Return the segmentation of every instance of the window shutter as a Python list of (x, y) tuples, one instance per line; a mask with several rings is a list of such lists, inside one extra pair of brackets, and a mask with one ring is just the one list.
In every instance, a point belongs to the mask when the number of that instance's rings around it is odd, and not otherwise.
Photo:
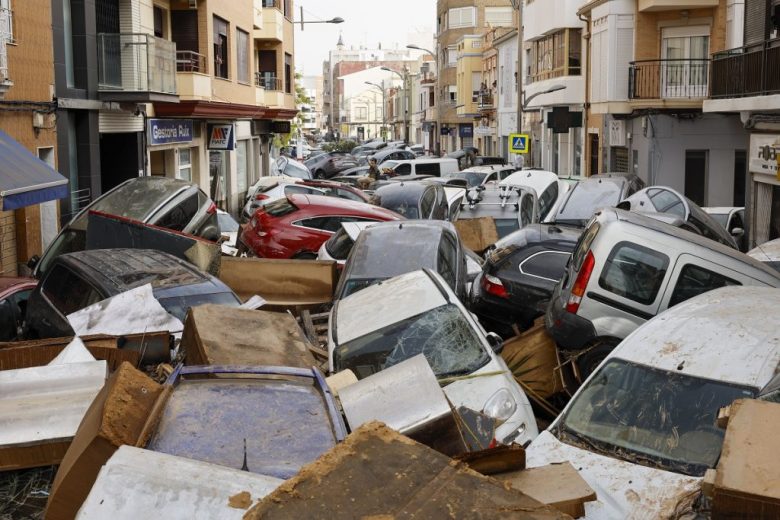
[(750, 45), (763, 42), (768, 36), (768, 0), (745, 0), (745, 7), (744, 20), (745, 25), (744, 34), (744, 45)]
[(512, 14), (513, 14), (512, 7), (506, 6), (508, 7), (485, 7), (485, 25), (493, 27), (513, 27)]

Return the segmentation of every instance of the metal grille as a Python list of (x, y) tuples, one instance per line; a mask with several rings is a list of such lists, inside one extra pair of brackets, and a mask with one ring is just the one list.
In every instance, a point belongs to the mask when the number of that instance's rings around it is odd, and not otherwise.
[(616, 172), (629, 173), (629, 155), (627, 147), (611, 147), (610, 172)]
[(96, 30), (97, 33), (120, 33), (120, 23), (119, 0), (98, 0), (95, 2)]

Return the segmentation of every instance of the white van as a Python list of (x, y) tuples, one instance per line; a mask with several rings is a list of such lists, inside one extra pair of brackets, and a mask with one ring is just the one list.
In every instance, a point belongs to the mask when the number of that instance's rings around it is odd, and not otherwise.
[(389, 169), (393, 171), (395, 175), (431, 175), (437, 177), (441, 177), (450, 175), (459, 171), (458, 160), (450, 158), (420, 158), (412, 160), (392, 160), (381, 163), (381, 170)]

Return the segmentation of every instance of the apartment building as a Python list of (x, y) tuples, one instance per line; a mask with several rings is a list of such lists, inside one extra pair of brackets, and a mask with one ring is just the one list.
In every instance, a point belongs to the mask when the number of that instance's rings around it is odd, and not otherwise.
[(299, 112), (299, 116), (302, 120), (302, 127), (304, 134), (311, 135), (317, 135), (321, 133), (323, 128), (322, 114), (323, 76), (303, 76), (301, 79), (301, 87), (310, 102), (298, 107)]
[(586, 5), (580, 12), (588, 19), (587, 49), (588, 57), (588, 99), (590, 108), (585, 117), (587, 170), (590, 174), (607, 171), (634, 172), (650, 184), (663, 184), (677, 189), (702, 206), (744, 205), (744, 177), (748, 137), (738, 116), (719, 113), (704, 113), (702, 107), (711, 89), (711, 55), (726, 50), (727, 42), (740, 39), (742, 29), (739, 5), (717, 0), (615, 0), (605, 3), (596, 1)]
[(8, 276), (23, 272), (23, 265), (52, 241), (58, 230), (58, 200), (68, 194), (67, 180), (54, 171), (57, 165), (55, 114), (56, 103), (53, 98), (54, 75), (50, 0), (0, 0), (0, 274)]
[(64, 219), (107, 190), (132, 177), (148, 174), (186, 179), (197, 183), (225, 210), (237, 212), (247, 188), (266, 168), (272, 133), (289, 131), (289, 122), (296, 113), (294, 102), (292, 0), (97, 0), (90, 2), (51, 0), (55, 58), (55, 89), (59, 101), (57, 118), (59, 154), (69, 159), (60, 169), (71, 181), (71, 194), (63, 212)]
[[(749, 134), (747, 146), (742, 159), (748, 163), (744, 195), (749, 242), (752, 247), (780, 237), (780, 0), (745, 0), (743, 13), (737, 12), (736, 20), (744, 19), (742, 38), (726, 38), (731, 46), (722, 52), (714, 52), (711, 59), (712, 81), (709, 100), (704, 101), (703, 111), (707, 114), (730, 114), (737, 117)], [(744, 162), (735, 178), (734, 187), (736, 200), (740, 176), (745, 173)]]
[(497, 94), (499, 90), (499, 52), (495, 42), (513, 30), (507, 27), (498, 27), (487, 31), (483, 36), (482, 48), (481, 81), (477, 95), (477, 116), (475, 120), (474, 134), (476, 147), (485, 155), (493, 156), (501, 154), (501, 148), (498, 139), (497, 110)]
[[(511, 27), (513, 23), (513, 11), (509, 0), (437, 0), (437, 50), (439, 76), (436, 97), (438, 104), (440, 128), (436, 130), (439, 142), (436, 150), (444, 153), (453, 151), (464, 146), (474, 146), (474, 121), (481, 119), (474, 94), (476, 81), (477, 93), (481, 84), (481, 69), (482, 35), (493, 27)], [(459, 63), (459, 47), (464, 53), (464, 61)], [(473, 56), (478, 52), (480, 56)]]
[(493, 40), (492, 45), (496, 52), (496, 83), (492, 100), (495, 107), (495, 111), (497, 142), (497, 149), (495, 153), (503, 157), (510, 162), (514, 162), (516, 155), (509, 153), (509, 135), (517, 131), (517, 98), (518, 94), (517, 67), (517, 41), (518, 37), (517, 30), (513, 29)]
[(411, 128), (410, 132), (413, 141), (423, 145), (426, 151), (433, 151), (435, 146), (436, 112), (437, 108), (435, 102), (436, 80), (435, 63), (430, 56), (425, 56), (425, 60), (420, 64), (419, 73), (415, 75), (413, 90), (415, 94), (413, 98)]

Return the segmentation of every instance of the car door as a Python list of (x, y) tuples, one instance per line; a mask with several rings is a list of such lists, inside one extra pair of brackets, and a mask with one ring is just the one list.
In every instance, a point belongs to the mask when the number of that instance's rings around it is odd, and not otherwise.
[(538, 199), (534, 191), (526, 188), (515, 189), (518, 193), (518, 199), (517, 203), (518, 209), (518, 220), (520, 228), (539, 221)]
[(757, 281), (744, 274), (691, 254), (681, 254), (674, 267), (671, 278), (659, 311), (660, 312), (700, 294), (725, 286), (742, 285), (760, 285)]

